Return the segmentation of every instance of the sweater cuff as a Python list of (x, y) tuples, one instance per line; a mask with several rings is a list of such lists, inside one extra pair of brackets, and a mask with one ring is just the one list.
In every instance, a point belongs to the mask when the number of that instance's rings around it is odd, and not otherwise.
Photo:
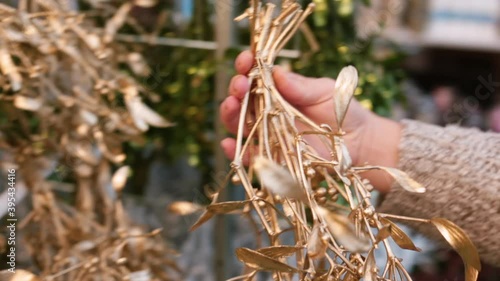
[[(500, 241), (498, 233), (500, 233), (500, 157), (500, 134), (484, 133), (474, 129), (466, 129), (455, 126), (442, 127), (420, 123), (416, 121), (404, 120), (402, 136), (399, 147), (399, 161), (398, 168), (423, 185), (427, 188), (427, 192), (422, 194), (408, 193), (399, 186), (394, 185), (384, 199), (379, 208), (380, 212), (420, 218), (442, 217), (450, 220), (464, 229), (478, 248), (481, 258), (488, 263), (500, 264)], [(432, 238), (440, 237), (439, 233), (431, 226), (423, 224), (410, 224), (418, 231)]]

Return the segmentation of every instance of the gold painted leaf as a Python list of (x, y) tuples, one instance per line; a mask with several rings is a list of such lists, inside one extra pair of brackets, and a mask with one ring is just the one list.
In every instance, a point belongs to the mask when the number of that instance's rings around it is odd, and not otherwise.
[(215, 215), (214, 213), (209, 211), (205, 211), (195, 223), (191, 226), (190, 231), (194, 231), (195, 230), (203, 224), (209, 220)]
[(148, 269), (143, 269), (145, 270), (132, 271), (134, 272), (129, 273), (126, 279), (127, 281), (127, 279), (131, 281), (141, 281), (146, 280), (148, 281), (153, 280), (152, 272)]
[(465, 269), (466, 281), (473, 281), (477, 280), (478, 273), (481, 269), (481, 265), (479, 255), (476, 248), (473, 243), (465, 232), (459, 227), (452, 222), (446, 219), (442, 218), (432, 218), (430, 221), (438, 230), (441, 234), (452, 247), (458, 252), (462, 259), (465, 265)]
[(342, 175), (352, 166), (352, 160), (347, 148), (342, 138), (338, 137), (334, 137), (335, 147), (338, 163), (339, 161), (339, 170)]
[(102, 131), (97, 130), (95, 131), (94, 131), (93, 135), (97, 143), (97, 145), (101, 152), (106, 158), (114, 163), (119, 163), (123, 162), (126, 158), (126, 155), (123, 153), (115, 153), (111, 151), (108, 147), (104, 138), (105, 136)]
[(382, 241), (391, 236), (392, 229), (392, 225), (390, 224), (387, 225), (380, 229), (378, 233), (377, 232), (376, 240), (375, 244), (377, 244)]
[(189, 215), (203, 209), (203, 207), (198, 204), (192, 202), (182, 201), (177, 201), (169, 205), (168, 210), (169, 211), (175, 214), (182, 215)]
[(374, 252), (374, 248), (372, 248), (368, 254), (364, 264), (363, 269), (364, 281), (376, 281), (378, 280), (377, 276), (377, 267)]
[(150, 8), (156, 6), (158, 4), (158, 0), (134, 0), (134, 5), (145, 8)]
[(0, 280), (3, 281), (38, 281), (40, 280), (37, 276), (30, 272), (25, 270), (20, 269), (16, 269), (14, 274), (8, 270), (4, 270), (0, 271)]
[(263, 186), (270, 190), (273, 193), (280, 196), (301, 200), (303, 202), (307, 202), (307, 196), (298, 183), (287, 169), (267, 158), (260, 156), (255, 157), (253, 166)]
[(98, 35), (89, 33), (88, 35), (87, 33), (83, 39), (86, 44), (93, 50), (97, 50), (102, 47), (100, 38)]
[(14, 98), (14, 106), (20, 109), (26, 110), (29, 111), (35, 111), (39, 110), (42, 106), (43, 102), (41, 99), (37, 98), (32, 98), (20, 95), (16, 95)]
[(214, 203), (208, 206), (207, 207), (207, 211), (213, 212), (215, 214), (227, 214), (244, 208), (249, 202), (250, 201), (246, 200), (244, 201), (235, 201), (218, 203)]
[(113, 175), (111, 181), (113, 189), (117, 192), (121, 192), (125, 185), (130, 172), (130, 167), (128, 166), (122, 166), (124, 167), (120, 167)]
[(72, 248), (73, 248), (80, 252), (84, 252), (89, 251), (96, 248), (97, 247), (97, 243), (94, 241), (88, 240), (84, 240), (75, 244)]
[(80, 26), (76, 25), (70, 26), (75, 33), (75, 34), (81, 38), (90, 49), (95, 51), (96, 50), (100, 49), (102, 46), (100, 37), (96, 34), (90, 33), (88, 32)]
[(114, 15), (106, 24), (104, 33), (104, 42), (106, 43), (110, 43), (113, 39), (117, 31), (122, 27), (125, 22), (128, 15), (133, 6), (131, 2), (126, 2), (116, 11)]
[(421, 249), (415, 246), (415, 245), (409, 236), (400, 228), (394, 223), (391, 221), (385, 218), (380, 217), (380, 221), (385, 225), (390, 225), (391, 227), (390, 229), (392, 238), (399, 247), (403, 249), (411, 250), (420, 252), (422, 250)]
[(273, 271), (293, 273), (298, 272), (298, 269), (297, 269), (277, 260), (256, 251), (246, 248), (236, 248), (236, 254), (237, 258), (247, 266), (251, 268), (268, 271)]
[(283, 246), (272, 246), (264, 248), (258, 249), (257, 252), (258, 252), (272, 258), (279, 258), (286, 257), (290, 256), (294, 254), (298, 251), (302, 249), (301, 247), (293, 246), (285, 246), (281, 245)]
[(11, 89), (15, 92), (19, 91), (22, 86), (22, 77), (13, 61), (11, 56), (6, 48), (0, 43), (0, 72), (9, 78)]
[(354, 224), (350, 221), (348, 217), (337, 213), (332, 212), (322, 207), (318, 207), (318, 215), (324, 218), (327, 224), (328, 228), (330, 232), (338, 243), (344, 247), (347, 251), (354, 252), (366, 252), (370, 249), (371, 245), (369, 238), (362, 233), (357, 237)]
[(98, 122), (99, 121), (97, 116), (93, 113), (87, 110), (81, 109), (80, 108), (79, 114), (81, 119), (87, 124), (91, 126), (96, 125)]
[(145, 77), (149, 76), (151, 74), (151, 70), (147, 64), (144, 58), (141, 54), (136, 52), (132, 52), (127, 55), (127, 62), (129, 66), (134, 73), (134, 74)]
[(316, 223), (314, 226), (308, 241), (307, 244), (307, 252), (309, 256), (313, 259), (317, 259), (321, 258), (325, 256), (328, 244), (327, 239), (326, 239), (324, 234), (321, 229), (320, 223)]
[(426, 188), (411, 178), (404, 172), (400, 170), (394, 168), (384, 167), (378, 167), (381, 169), (385, 171), (391, 175), (401, 187), (410, 192), (417, 193), (424, 193), (426, 190)]
[(343, 68), (339, 74), (335, 83), (335, 92), (334, 96), (335, 106), (335, 110), (337, 121), (338, 127), (341, 128), (344, 119), (353, 96), (358, 83), (358, 74), (356, 68), (352, 66), (348, 66)]
[[(125, 93), (125, 101), (128, 109), (133, 120), (138, 129), (142, 131), (147, 131), (150, 125), (156, 127), (168, 127), (174, 125), (169, 122), (142, 102), (141, 98), (138, 96)], [(126, 90), (134, 86), (127, 86), (123, 92), (126, 92)]]
[(476, 281), (478, 278), (479, 270), (471, 266), (466, 266), (465, 271), (465, 281)]
[(82, 160), (86, 163), (90, 165), (97, 165), (98, 161), (98, 159), (93, 150), (90, 144), (81, 142), (79, 143), (71, 142), (66, 145), (68, 151), (69, 151), (75, 156)]

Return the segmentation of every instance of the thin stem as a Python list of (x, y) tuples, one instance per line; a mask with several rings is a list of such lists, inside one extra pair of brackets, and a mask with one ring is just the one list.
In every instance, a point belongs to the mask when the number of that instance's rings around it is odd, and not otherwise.
[(258, 43), (257, 42), (256, 53), (259, 60), (265, 41), (266, 42), (267, 42), (270, 29), (272, 21), (272, 17), (274, 9), (275, 9), (275, 5), (271, 3), (267, 3), (266, 5), (266, 9), (265, 14), (263, 18), (263, 27)]
[[(245, 95), (245, 96), (242, 103), (242, 107), (240, 113), (240, 117), (239, 121), (238, 128), (236, 143), (236, 148), (234, 162), (238, 166), (242, 164), (241, 162), (242, 160), (242, 155), (241, 155), (243, 135), (245, 126), (244, 127), (245, 117), (248, 109), (248, 105), (250, 96), (250, 89)], [(249, 77), (249, 86), (251, 86), (253, 82), (255, 76), (251, 74)], [(253, 70), (252, 73), (254, 72)]]
[(85, 262), (81, 262), (69, 267), (64, 269), (58, 272), (57, 273), (46, 277), (46, 279), (50, 281), (50, 280), (54, 280), (54, 279), (66, 274), (83, 266), (84, 264), (85, 266)]
[(389, 214), (383, 213), (378, 213), (379, 216), (385, 218), (391, 218), (399, 220), (410, 221), (412, 221), (422, 223), (430, 223), (430, 221), (429, 219), (425, 219), (409, 217), (396, 215)]
[(260, 115), (256, 121), (256, 123), (255, 121), (256, 126), (252, 127), (251, 131), (250, 131), (244, 144), (241, 150), (240, 155), (240, 160), (241, 160), (247, 151), (248, 147), (249, 147), (253, 140), (253, 136), (257, 130), (259, 124), (260, 126), (260, 122), (262, 122), (263, 116), (264, 115)]
[(295, 21), (291, 23), (293, 23), (293, 27), (292, 29), (283, 40), (277, 42), (280, 44), (275, 48), (273, 55), (274, 56), (286, 45), (293, 35), (294, 35), (305, 20), (313, 11), (315, 6), (314, 3), (310, 3), (304, 12), (300, 13), (300, 17)]
[(303, 228), (307, 228), (307, 224), (303, 219), (302, 221), (302, 216), (300, 216), (297, 212), (297, 211), (293, 206), (291, 201), (287, 198), (285, 200), (286, 202), (289, 206), (290, 210), (294, 213), (295, 219), (297, 219), (300, 223)]
[(373, 245), (375, 245), (376, 239), (370, 227), (368, 220), (365, 216), (363, 216), (363, 220), (365, 224), (365, 226), (369, 235), (371, 240), (372, 240)]
[[(243, 168), (241, 167), (235, 167), (236, 170), (240, 178), (249, 198), (254, 198), (255, 196), (252, 186)], [(260, 207), (256, 201), (252, 201), (252, 204), (256, 211), (268, 234), (271, 236), (273, 235), (273, 232)]]
[(301, 18), (302, 10), (297, 10), (293, 12), (294, 16), (292, 17), (291, 22), (287, 24), (285, 28), (282, 32), (281, 34), (270, 49), (269, 52), (269, 56), (271, 59), (271, 61), (274, 61), (275, 55), (277, 52), (276, 50), (281, 42), (286, 38), (288, 33), (292, 30), (296, 22)]
[(256, 246), (257, 248), (261, 248), (263, 244), (262, 243), (262, 239), (260, 233), (259, 228), (253, 217), (250, 212), (246, 212), (245, 211), (244, 216), (246, 216), (250, 222), (250, 224), (254, 230), (256, 239)]
[(262, 202), (263, 202), (274, 210), (281, 216), (291, 225), (289, 226), (294, 226), (294, 223), (282, 212), (272, 203), (265, 200), (261, 198), (258, 198), (254, 200), (256, 200)]
[(252, 271), (252, 272), (248, 274), (235, 277), (228, 279), (226, 280), (229, 281), (236, 281), (246, 279), (253, 277), (254, 274), (255, 276), (256, 271)]
[[(279, 129), (280, 128), (280, 124), (278, 124), (278, 120), (274, 119), (272, 121), (272, 126), (274, 134), (277, 137), (282, 154), (282, 156), (284, 159), (290, 171), (291, 170), (292, 170), (294, 166), (290, 157), (288, 154), (288, 149), (287, 144), (284, 137)], [(296, 174), (297, 173), (293, 173), (294, 178)]]
[(403, 274), (406, 279), (406, 280), (411, 281), (412, 279), (408, 272), (406, 270), (398, 259), (395, 259), (396, 268), (397, 267), (399, 272)]
[(251, 3), (252, 13), (250, 17), (250, 21), (251, 41), (251, 49), (254, 54), (256, 49), (257, 31), (257, 24), (260, 7), (260, 1), (258, 0), (251, 0)]

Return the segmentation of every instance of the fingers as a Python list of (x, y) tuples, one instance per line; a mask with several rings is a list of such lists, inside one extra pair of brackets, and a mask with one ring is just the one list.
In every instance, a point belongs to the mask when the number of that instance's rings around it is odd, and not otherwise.
[(236, 140), (233, 138), (226, 138), (221, 141), (220, 145), (224, 153), (228, 159), (234, 159), (236, 147)]
[(247, 74), (251, 69), (254, 63), (254, 57), (251, 51), (243, 51), (243, 52), (239, 54), (235, 61), (235, 67), (238, 73), (243, 74)]
[(229, 132), (236, 134), (238, 129), (239, 116), (241, 107), (240, 100), (233, 96), (228, 96), (222, 103), (220, 107), (220, 116), (222, 122)]
[(282, 67), (276, 66), (273, 71), (273, 76), (278, 90), (283, 96), (286, 99), (292, 104), (299, 107), (305, 107), (319, 104), (332, 99), (334, 90), (335, 82), (333, 79), (327, 78), (310, 78), (290, 72), (285, 71)]
[[(335, 83), (334, 79), (324, 78), (310, 78), (287, 71), (280, 67), (274, 67), (273, 76), (278, 90), (286, 100), (304, 112), (302, 113), (309, 115), (318, 122), (329, 124), (334, 121), (331, 120), (333, 114), (329, 111), (333, 109), (333, 94)], [(248, 77), (240, 74), (232, 78), (229, 89), (229, 96), (221, 105), (221, 119), (228, 130), (232, 133), (236, 133), (238, 124), (239, 114), (241, 107), (241, 101), (249, 89)], [(253, 58), (250, 52), (243, 52), (238, 58), (236, 64), (240, 71), (244, 71), (250, 68)], [(325, 107), (325, 102), (332, 103)], [(326, 107), (329, 112), (324, 112)]]
[[(301, 107), (316, 105), (332, 98), (335, 82), (333, 79), (325, 78), (310, 78), (290, 72), (285, 71), (282, 67), (276, 66), (273, 71), (273, 75), (278, 89), (283, 96), (292, 104)], [(235, 61), (235, 67), (238, 73), (242, 74), (234, 77), (231, 83), (230, 94), (241, 99), (248, 89), (248, 78), (243, 79), (242, 75), (246, 75), (251, 69), (254, 63), (254, 55), (249, 51), (242, 51)]]
[[(315, 105), (323, 102), (327, 100), (332, 99), (335, 83), (334, 79), (324, 78), (310, 78), (291, 72), (285, 71), (282, 67), (276, 66), (273, 71), (273, 75), (277, 88), (284, 97), (292, 104), (301, 107)], [(240, 74), (232, 78), (229, 94), (241, 99), (248, 90), (248, 78), (244, 75), (248, 73), (253, 66), (254, 58), (253, 54), (249, 51), (243, 51), (237, 58), (235, 62), (235, 67)]]
[(248, 80), (246, 76), (242, 75), (238, 75), (233, 77), (230, 83), (229, 90), (229, 95), (222, 103), (220, 107), (220, 114), (221, 120), (228, 130), (230, 132), (234, 134), (237, 132), (239, 117), (241, 106), (241, 100), (249, 89)]
[[(236, 140), (233, 138), (227, 138), (223, 140), (222, 140), (220, 144), (221, 147), (224, 153), (228, 159), (233, 160), (235, 156), (236, 146)], [(244, 155), (243, 154), (242, 161), (243, 165), (247, 166), (250, 162), (250, 155), (248, 149)], [(248, 148), (250, 149), (254, 149), (254, 147), (252, 146)]]
[(229, 90), (229, 95), (237, 98), (241, 100), (249, 89), (249, 84), (248, 77), (247, 77), (243, 75), (237, 75), (232, 78), (232, 79), (230, 83)]

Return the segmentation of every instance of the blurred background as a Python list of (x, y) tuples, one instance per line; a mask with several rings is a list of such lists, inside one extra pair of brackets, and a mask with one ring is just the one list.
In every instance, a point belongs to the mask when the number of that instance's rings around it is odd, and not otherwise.
[[(146, 75), (137, 75), (130, 64), (120, 63), (121, 70), (137, 79), (144, 88), (156, 94), (152, 109), (176, 124), (175, 128), (151, 128), (144, 139), (125, 143), (126, 162), (133, 172), (124, 190), (125, 206), (133, 219), (149, 229), (162, 227), (164, 237), (172, 247), (181, 252), (177, 262), (185, 272), (184, 280), (221, 280), (239, 273), (241, 266), (232, 253), (235, 246), (252, 246), (253, 237), (247, 226), (235, 217), (228, 216), (212, 220), (194, 233), (187, 232), (198, 216), (179, 216), (168, 212), (166, 206), (175, 201), (182, 200), (203, 204), (208, 203), (206, 192), (218, 188), (223, 182), (229, 164), (219, 149), (218, 142), (227, 135), (217, 117), (218, 106), (225, 96), (230, 77), (234, 74), (233, 61), (237, 54), (249, 45), (248, 21), (236, 23), (232, 19), (247, 9), (247, 0), (152, 0), (148, 1), (134, 1), (126, 21), (118, 30), (113, 44), (142, 55), (150, 70)], [(349, 64), (356, 65), (360, 74), (360, 84), (355, 94), (364, 106), (382, 115), (397, 119), (410, 118), (441, 125), (456, 124), (500, 132), (500, 2), (496, 0), (315, 0), (302, 2), (303, 6), (313, 1), (317, 8), (308, 21), (308, 27), (302, 29), (282, 53), (278, 63), (304, 75), (318, 77), (336, 77), (342, 67)], [(416, 244), (425, 250), (415, 255), (403, 255), (416, 280), (463, 280), (461, 259), (451, 251), (434, 249), (431, 242), (415, 234)], [(66, 6), (94, 20), (96, 25), (103, 27), (106, 19), (125, 1), (87, 1), (64, 0)], [(65, 171), (74, 168), (61, 162), (52, 174), (52, 180), (71, 183)], [(479, 280), (498, 280), (500, 270), (485, 266)], [(231, 198), (241, 197), (237, 189), (229, 189), (224, 196)], [(18, 1), (0, 1), (14, 7)]]

